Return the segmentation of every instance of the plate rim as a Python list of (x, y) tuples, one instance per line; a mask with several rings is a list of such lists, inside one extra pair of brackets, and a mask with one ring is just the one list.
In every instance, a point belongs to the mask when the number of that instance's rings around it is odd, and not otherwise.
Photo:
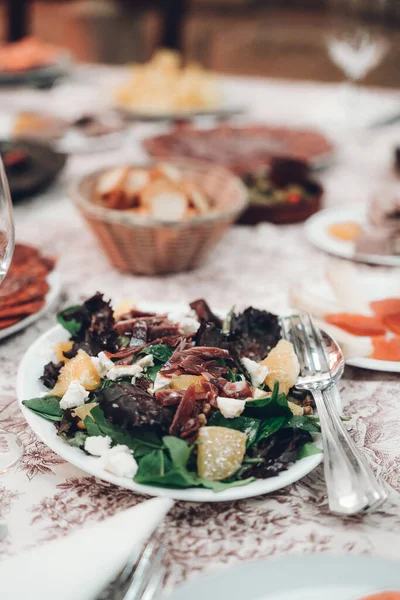
[[(321, 575), (321, 580), (327, 576), (335, 579), (340, 587), (341, 583), (338, 573), (350, 574), (350, 578), (365, 577), (365, 572), (373, 579), (380, 570), (387, 570), (395, 581), (397, 570), (398, 560), (370, 555), (348, 555), (332, 553), (307, 553), (302, 555), (283, 555), (247, 561), (242, 561), (193, 578), (172, 590), (167, 597), (164, 593), (161, 599), (180, 600), (190, 597), (195, 588), (205, 597), (205, 592), (213, 588), (218, 592), (224, 588), (224, 584), (232, 577), (239, 582), (245, 578), (251, 580), (257, 587), (257, 579), (261, 573), (264, 581), (268, 578), (268, 572), (274, 576), (283, 572), (296, 572), (301, 576), (295, 578), (282, 578), (282, 585), (281, 590), (273, 590), (273, 594), (283, 594), (294, 589), (304, 589), (305, 585), (311, 586), (310, 573)], [(268, 591), (250, 590), (250, 594), (258, 594), (253, 600), (260, 598), (259, 593), (263, 593), (262, 599), (268, 599)], [(396, 576), (398, 583), (387, 583), (385, 590), (393, 589), (393, 585), (400, 589), (400, 575)], [(384, 590), (375, 588), (366, 593), (367, 595)], [(302, 575), (305, 579), (303, 584)], [(352, 565), (348, 566), (350, 560)], [(373, 568), (368, 568), (369, 564)], [(292, 587), (287, 587), (288, 583)]]
[[(329, 222), (329, 216), (339, 213), (345, 218), (346, 212), (349, 218), (355, 218), (354, 214), (358, 213), (361, 216), (360, 221), (365, 222), (366, 205), (352, 204), (351, 205), (333, 206), (322, 209), (307, 219), (303, 225), (305, 236), (310, 244), (328, 254), (358, 263), (379, 265), (389, 267), (400, 267), (400, 256), (392, 255), (362, 254), (360, 253), (356, 254), (349, 244), (343, 241), (343, 249), (332, 247), (332, 243), (329, 238), (325, 233), (321, 236), (321, 225), (324, 224), (324, 230)], [(316, 239), (314, 234), (318, 226), (320, 230)]]
[[(25, 388), (30, 386), (29, 377), (31, 370), (32, 360), (37, 363), (42, 357), (45, 361), (44, 351), (48, 351), (50, 343), (55, 341), (54, 336), (61, 340), (68, 337), (68, 333), (58, 324), (46, 331), (29, 346), (23, 356), (18, 368), (16, 385), (18, 404), (25, 419), (36, 435), (50, 448), (69, 463), (82, 470), (102, 480), (135, 492), (152, 496), (167, 497), (179, 500), (197, 502), (219, 502), (239, 500), (258, 496), (273, 492), (285, 487), (301, 479), (313, 471), (323, 461), (323, 453), (313, 455), (296, 462), (286, 471), (282, 472), (277, 476), (262, 480), (258, 480), (245, 486), (234, 487), (218, 493), (203, 488), (171, 489), (139, 484), (130, 479), (117, 477), (107, 472), (96, 463), (96, 458), (88, 456), (80, 449), (69, 446), (63, 439), (57, 438), (53, 423), (46, 421), (22, 405), (22, 401), (26, 399)], [(168, 305), (176, 307), (182, 306), (182, 303), (158, 303), (166, 308)], [(155, 306), (157, 303), (141, 303), (137, 306)]]

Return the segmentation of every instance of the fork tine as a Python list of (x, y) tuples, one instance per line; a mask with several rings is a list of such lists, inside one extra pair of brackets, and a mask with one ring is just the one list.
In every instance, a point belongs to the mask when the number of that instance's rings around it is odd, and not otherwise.
[(163, 579), (164, 581), (165, 572), (163, 568), (161, 568), (156, 572), (155, 572), (153, 576), (150, 580), (140, 600), (152, 600), (157, 597), (162, 587)]
[(308, 320), (310, 325), (311, 332), (314, 340), (320, 363), (321, 370), (330, 372), (330, 368), (328, 362), (324, 348), (324, 346), (321, 334), (319, 330), (315, 325), (315, 324), (310, 314), (311, 313), (307, 313)]
[(304, 317), (302, 313), (299, 313), (298, 316), (300, 327), (298, 327), (298, 331), (300, 332), (301, 336), (302, 345), (304, 349), (303, 354), (303, 360), (309, 372), (309, 375), (315, 374), (316, 370), (318, 370), (318, 366), (315, 361), (314, 356), (310, 342), (310, 337), (308, 332), (307, 327), (304, 321)]
[(157, 570), (161, 570), (161, 564), (165, 549), (163, 541), (156, 550), (156, 537), (145, 549), (142, 556), (142, 559), (137, 568), (132, 574), (129, 586), (121, 600), (140, 600), (143, 594), (153, 578), (155, 577)]

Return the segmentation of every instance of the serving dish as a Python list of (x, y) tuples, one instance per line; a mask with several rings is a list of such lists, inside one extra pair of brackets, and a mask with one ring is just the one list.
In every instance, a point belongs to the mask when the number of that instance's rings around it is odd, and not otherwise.
[(304, 226), (305, 234), (309, 242), (321, 250), (330, 254), (353, 261), (384, 266), (400, 266), (400, 255), (389, 255), (357, 252), (354, 241), (347, 241), (333, 236), (329, 231), (331, 227), (341, 223), (355, 223), (359, 225), (361, 229), (368, 231), (371, 229), (367, 216), (368, 208), (362, 205), (354, 205), (329, 208), (325, 209), (310, 217), (306, 222)]
[[(172, 488), (162, 484), (143, 485), (136, 480), (142, 470), (142, 474), (139, 479), (143, 480), (143, 463), (139, 458), (139, 470), (135, 476), (136, 481), (124, 476), (118, 476), (105, 466), (104, 459), (86, 454), (79, 448), (70, 446), (57, 432), (54, 423), (47, 421), (21, 403), (31, 397), (39, 398), (46, 391), (39, 379), (43, 372), (44, 365), (55, 358), (53, 347), (56, 343), (67, 340), (69, 336), (66, 330), (58, 326), (49, 331), (36, 341), (27, 351), (20, 365), (17, 384), (18, 396), (23, 414), (38, 436), (53, 450), (68, 461), (85, 471), (117, 485), (142, 493), (184, 500), (216, 502), (250, 497), (270, 492), (290, 484), (310, 472), (320, 463), (322, 456), (319, 450), (309, 447), (310, 455), (289, 465), (277, 475), (273, 475), (266, 479), (244, 480), (247, 485), (210, 486), (215, 489), (204, 489), (192, 486), (183, 490), (178, 487), (175, 480)], [(137, 305), (134, 310), (135, 314), (139, 311), (174, 314), (180, 314), (188, 308), (183, 305), (170, 305), (162, 303), (148, 303)], [(184, 435), (185, 439), (190, 439), (191, 433), (184, 434), (182, 429), (180, 435)], [(64, 317), (76, 319), (71, 315), (63, 311)], [(304, 417), (306, 422), (313, 423), (312, 417)], [(152, 474), (147, 471), (146, 478), (151, 480)], [(216, 427), (202, 427), (206, 430), (216, 429)], [(158, 375), (155, 372), (154, 389)], [(112, 385), (108, 383), (105, 389), (111, 389)], [(253, 411), (257, 401), (253, 399)], [(192, 426), (187, 420), (189, 431)], [(144, 377), (150, 377), (146, 370)], [(119, 324), (118, 332), (123, 325)], [(103, 395), (109, 393), (102, 391)], [(27, 404), (32, 407), (32, 403)]]

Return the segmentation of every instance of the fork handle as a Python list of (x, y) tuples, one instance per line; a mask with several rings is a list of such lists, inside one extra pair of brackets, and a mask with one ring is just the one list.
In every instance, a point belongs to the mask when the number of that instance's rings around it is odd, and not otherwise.
[(323, 390), (312, 390), (320, 419), (324, 453), (324, 469), (330, 510), (338, 514), (350, 515), (367, 509), (385, 500), (387, 495), (385, 491), (376, 480), (369, 466), (349, 435), (338, 415), (333, 403), (330, 389)]

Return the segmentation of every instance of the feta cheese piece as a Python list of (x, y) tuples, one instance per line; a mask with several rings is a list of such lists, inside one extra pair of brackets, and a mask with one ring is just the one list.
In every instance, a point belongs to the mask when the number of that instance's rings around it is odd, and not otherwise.
[(268, 367), (260, 364), (244, 356), (241, 360), (249, 375), (251, 379), (252, 385), (257, 388), (263, 383), (268, 373)]
[(132, 451), (125, 445), (118, 445), (108, 450), (101, 456), (100, 461), (105, 470), (119, 477), (133, 478), (137, 471), (138, 467), (137, 463), (132, 454)]
[(101, 377), (103, 378), (107, 376), (108, 371), (114, 367), (114, 362), (106, 356), (105, 352), (101, 351), (96, 357), (91, 357), (91, 361)]
[(140, 359), (135, 363), (131, 365), (115, 365), (108, 371), (107, 375), (108, 379), (115, 380), (122, 377), (132, 377), (132, 383), (145, 372), (147, 368), (154, 365), (154, 359), (152, 355), (147, 355)]
[(84, 447), (86, 451), (90, 454), (94, 456), (101, 456), (110, 450), (112, 439), (108, 436), (91, 436), (86, 438)]
[(173, 311), (167, 315), (168, 319), (171, 323), (177, 324), (184, 335), (193, 335), (199, 330), (200, 324), (197, 319), (195, 311), (189, 308), (183, 311)]
[(226, 418), (234, 418), (240, 416), (244, 409), (247, 401), (243, 400), (221, 397), (217, 397), (217, 405), (222, 414)]
[(153, 393), (154, 393), (163, 388), (171, 384), (171, 378), (166, 377), (159, 373), (158, 372), (156, 376), (153, 386)]
[(66, 392), (60, 402), (60, 408), (64, 410), (81, 406), (84, 404), (86, 399), (88, 398), (89, 394), (81, 384), (77, 381), (72, 381), (69, 386)]

